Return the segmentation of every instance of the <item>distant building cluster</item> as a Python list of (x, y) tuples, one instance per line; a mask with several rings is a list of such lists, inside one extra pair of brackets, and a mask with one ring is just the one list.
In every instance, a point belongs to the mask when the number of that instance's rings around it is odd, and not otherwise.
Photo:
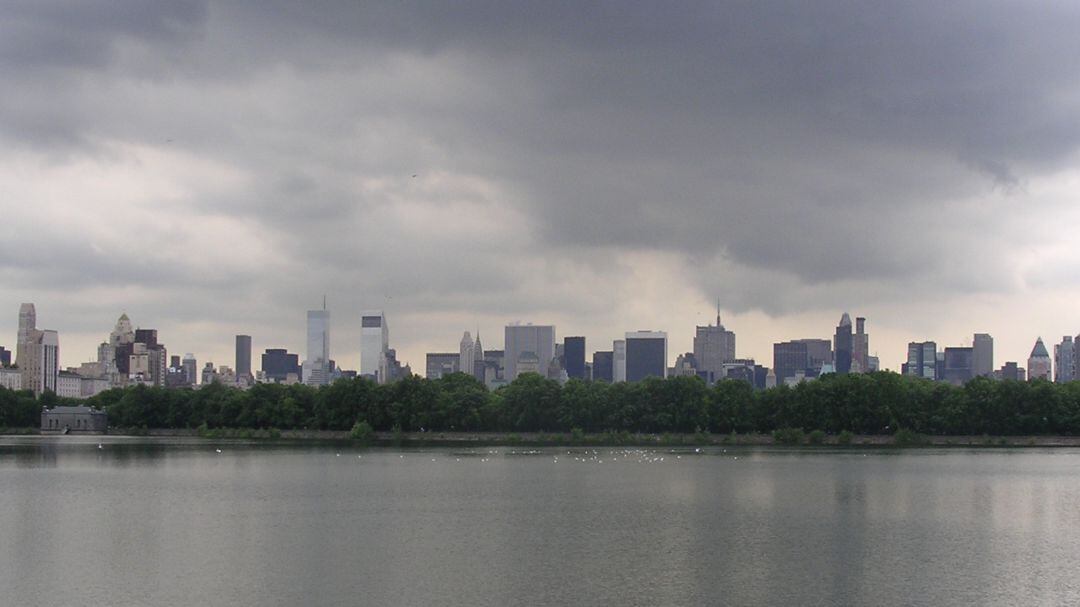
[[(561, 382), (573, 379), (610, 382), (637, 382), (649, 377), (696, 376), (711, 384), (723, 380), (742, 380), (759, 389), (796, 384), (828, 374), (864, 373), (879, 370), (879, 359), (871, 353), (865, 318), (843, 314), (831, 338), (810, 337), (774, 343), (772, 368), (737, 356), (735, 332), (724, 327), (718, 310), (715, 325), (696, 326), (692, 352), (678, 353), (671, 367), (667, 332), (652, 330), (628, 331), (608, 348), (594, 351), (588, 361), (585, 336), (569, 336), (558, 342), (555, 325), (514, 322), (505, 326), (503, 350), (485, 349), (479, 333), (464, 332), (456, 351), (427, 353), (424, 376), (434, 380), (452, 373), (467, 373), (494, 390), (525, 373), (534, 373)], [(59, 334), (56, 330), (37, 329), (35, 305), (21, 304), (15, 353), (0, 345), (0, 386), (14, 390), (49, 391), (66, 398), (87, 398), (108, 389), (137, 385), (192, 388), (216, 383), (244, 389), (258, 383), (325, 385), (342, 378), (363, 377), (382, 384), (413, 375), (410, 366), (399, 361), (391, 343), (387, 320), (383, 310), (365, 310), (360, 313), (361, 326), (359, 371), (342, 370), (330, 356), (331, 315), (324, 300), (322, 308), (307, 311), (307, 348), (303, 358), (282, 348), (267, 348), (261, 355), (261, 369), (253, 369), (251, 335), (235, 335), (235, 358), (233, 367), (206, 362), (200, 371), (194, 354), (169, 355), (156, 330), (135, 327), (126, 314), (121, 314), (107, 338), (99, 344), (95, 360), (61, 370), (59, 363)], [(1080, 336), (1066, 336), (1053, 347), (1053, 358), (1041, 338), (1037, 339), (1025, 366), (1010, 361), (995, 369), (993, 337), (985, 333), (975, 333), (970, 345), (939, 347), (935, 341), (910, 342), (901, 374), (959, 385), (978, 377), (1006, 380), (1044, 379), (1062, 383), (1080, 379)]]

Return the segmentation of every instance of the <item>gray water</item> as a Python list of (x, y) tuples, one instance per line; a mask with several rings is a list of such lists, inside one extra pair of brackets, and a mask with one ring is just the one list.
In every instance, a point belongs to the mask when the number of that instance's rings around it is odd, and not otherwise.
[(450, 448), (407, 450), (218, 441), (67, 437), (0, 437), (0, 605), (1060, 605), (1080, 602), (1080, 450), (922, 450), (614, 449)]

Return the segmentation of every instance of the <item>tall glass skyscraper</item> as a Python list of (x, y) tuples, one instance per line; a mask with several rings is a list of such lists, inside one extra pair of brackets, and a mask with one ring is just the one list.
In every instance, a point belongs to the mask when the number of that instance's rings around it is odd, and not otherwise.
[(360, 375), (368, 377), (384, 384), (387, 380), (386, 355), (389, 348), (388, 327), (383, 310), (366, 310), (362, 311)]
[(306, 358), (303, 364), (303, 383), (310, 385), (324, 385), (329, 383), (330, 369), (329, 357), (330, 343), (330, 312), (324, 308), (320, 310), (311, 310), (307, 312), (307, 347)]

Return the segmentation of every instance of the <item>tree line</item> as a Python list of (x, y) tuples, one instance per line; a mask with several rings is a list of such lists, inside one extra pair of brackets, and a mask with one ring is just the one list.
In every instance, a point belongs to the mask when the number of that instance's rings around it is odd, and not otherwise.
[[(345, 379), (317, 389), (306, 385), (257, 384), (246, 391), (214, 384), (197, 389), (171, 389), (141, 386), (109, 390), (81, 402), (108, 412), (110, 426), (122, 428), (255, 428), (348, 430), (361, 421), (377, 431), (548, 432), (725, 433), (768, 433), (785, 427), (830, 433), (891, 434), (900, 429), (932, 435), (1080, 435), (1080, 382), (1065, 383), (1002, 381), (978, 378), (961, 387), (883, 372), (864, 374), (826, 375), (814, 381), (756, 391), (746, 382), (726, 379), (710, 387), (697, 377), (650, 378), (638, 383), (615, 383), (572, 380), (563, 385), (535, 374), (524, 374), (508, 385), (492, 392), (472, 376), (459, 373), (432, 380), (414, 376), (383, 386), (364, 379)], [(63, 402), (49, 393), (36, 400), (28, 393), (0, 389), (0, 427), (39, 426), (40, 409)]]

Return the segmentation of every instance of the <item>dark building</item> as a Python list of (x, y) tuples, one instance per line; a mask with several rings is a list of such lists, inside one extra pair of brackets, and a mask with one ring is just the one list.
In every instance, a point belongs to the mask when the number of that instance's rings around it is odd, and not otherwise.
[(944, 373), (942, 379), (947, 382), (956, 385), (961, 385), (974, 378), (974, 352), (972, 347), (946, 347), (944, 350)]
[(626, 382), (637, 382), (649, 377), (665, 378), (667, 370), (667, 334), (662, 332), (641, 331), (626, 334)]
[(839, 374), (845, 374), (850, 372), (851, 368), (853, 353), (853, 343), (852, 324), (849, 315), (845, 312), (842, 316), (840, 323), (837, 327), (834, 338), (834, 348), (835, 371)]
[(609, 383), (613, 383), (613, 351), (598, 351), (594, 353), (592, 363), (592, 380), (605, 381)]
[(425, 375), (427, 379), (438, 379), (445, 375), (459, 371), (460, 359), (460, 353), (456, 352), (450, 352), (448, 353), (430, 353), (426, 354)]
[(251, 360), (252, 344), (251, 337), (247, 335), (237, 335), (235, 339), (235, 371), (237, 378), (246, 378), (250, 379), (252, 377), (251, 366)]
[(11, 367), (11, 353), (12, 352), (1, 346), (0, 347), (0, 366), (5, 367)]
[(301, 371), (297, 354), (289, 354), (286, 349), (266, 349), (262, 357), (262, 370), (268, 381), (279, 383), (285, 382), (290, 373), (295, 374), (299, 380)]
[(586, 342), (585, 337), (579, 336), (565, 338), (563, 351), (564, 361), (564, 368), (569, 378), (586, 379), (585, 364), (585, 356)]
[(925, 342), (909, 342), (908, 348), (907, 362), (902, 364), (901, 371), (903, 375), (935, 380), (940, 379), (937, 370), (937, 350), (936, 343), (932, 341)]
[(1001, 380), (1023, 381), (1025, 379), (1023, 371), (1018, 367), (1018, 363), (1014, 362), (1006, 362), (1001, 368), (999, 372)]
[(809, 364), (808, 347), (806, 342), (800, 340), (796, 341), (774, 343), (773, 361), (775, 377), (778, 385), (783, 383), (785, 379), (795, 377), (798, 372), (806, 372)]

